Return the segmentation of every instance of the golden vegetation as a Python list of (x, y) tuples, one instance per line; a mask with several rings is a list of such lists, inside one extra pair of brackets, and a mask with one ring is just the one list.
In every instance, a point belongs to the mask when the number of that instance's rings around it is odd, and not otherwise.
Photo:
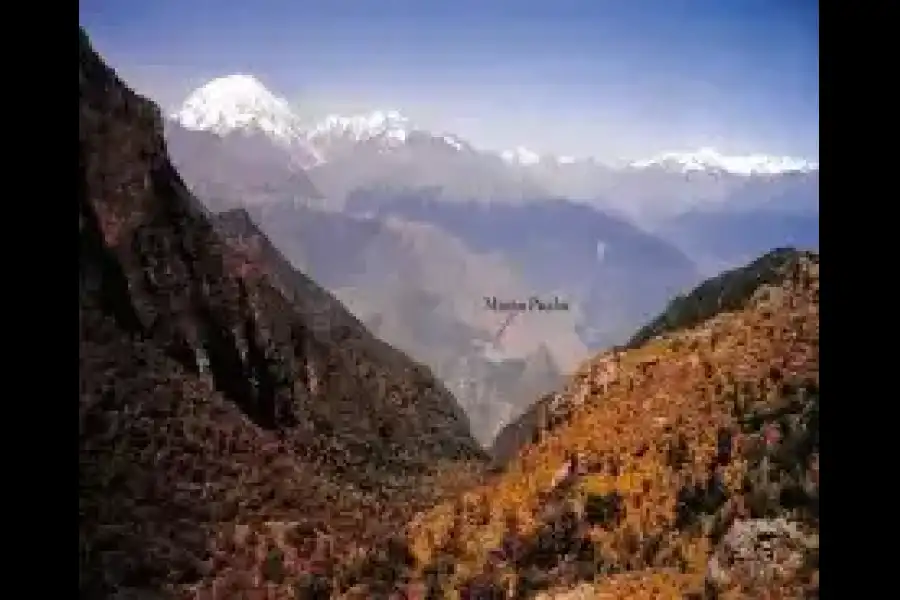
[[(597, 591), (621, 598), (660, 598), (702, 593), (715, 543), (736, 519), (788, 515), (817, 533), (817, 480), (809, 466), (817, 462), (818, 357), (818, 256), (802, 255), (783, 281), (757, 289), (750, 303), (736, 312), (719, 314), (689, 331), (669, 333), (638, 348), (601, 357), (583, 367), (573, 378), (580, 384), (568, 390), (570, 417), (520, 451), (504, 475), (418, 517), (410, 528), (411, 547), (423, 565), (451, 558), (457, 568), (444, 587), (452, 588), (485, 570), (489, 552), (500, 544), (506, 515), (515, 514), (519, 538), (538, 539), (552, 509), (568, 504), (587, 526), (577, 534), (593, 545), (596, 570), (583, 578), (601, 583)], [(573, 451), (583, 454), (589, 472), (562, 494), (548, 495), (548, 484), (566, 456)], [(814, 569), (805, 569), (791, 582), (779, 582), (772, 591), (792, 597), (815, 584)], [(777, 427), (782, 437), (764, 461), (758, 459), (765, 427)], [(605, 499), (618, 507), (613, 518), (584, 519), (584, 514)], [(783, 498), (803, 487), (804, 501), (786, 502)], [(691, 508), (698, 496), (713, 504), (705, 509)], [(609, 360), (615, 364), (616, 377), (607, 378)], [(515, 578), (524, 582), (527, 570), (521, 565)], [(728, 583), (740, 592), (739, 580)]]
[[(80, 372), (80, 584), (83, 595), (124, 597), (130, 591), (165, 590), (170, 598), (391, 598), (403, 593), (436, 598), (531, 597), (547, 589), (556, 597), (700, 597), (713, 588), (720, 597), (798, 597), (818, 591), (818, 257), (805, 254), (772, 267), (785, 271), (762, 286), (738, 286), (724, 307), (734, 312), (711, 316), (709, 305), (670, 314), (654, 331), (666, 334), (637, 348), (607, 354), (584, 366), (565, 393), (546, 402), (540, 430), (503, 473), (484, 483), (479, 478), (480, 454), (447, 393), (424, 370), (369, 337), (353, 341), (353, 322), (321, 328), (310, 317), (319, 301), (308, 281), (296, 281), (259, 257), (261, 242), (234, 249), (221, 241), (187, 195), (164, 155), (157, 110), (122, 86), (82, 37), (80, 49)], [(573, 451), (583, 455), (584, 474), (570, 485), (549, 489), (561, 464)], [(439, 500), (446, 491), (456, 496), (413, 519), (403, 540), (398, 528), (414, 510)], [(684, 314), (698, 324), (689, 332), (678, 329)]]

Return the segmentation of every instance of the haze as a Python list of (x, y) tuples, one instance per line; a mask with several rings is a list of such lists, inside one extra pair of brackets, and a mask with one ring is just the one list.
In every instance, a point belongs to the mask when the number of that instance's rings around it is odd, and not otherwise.
[(426, 128), (457, 133), (483, 148), (496, 150), (522, 145), (541, 152), (615, 160), (712, 145), (725, 153), (763, 153), (817, 159), (818, 148), (817, 2), (798, 0), (635, 0), (628, 2), (529, 2), (457, 0), (453, 2), (268, 1), (263, 5), (207, 1), (124, 3), (108, 0), (87, 0), (80, 2), (80, 22), (91, 32), (97, 47), (138, 90), (171, 109), (193, 88), (215, 77), (236, 72), (252, 73), (311, 119), (332, 112), (352, 112), (383, 108), (398, 109)]

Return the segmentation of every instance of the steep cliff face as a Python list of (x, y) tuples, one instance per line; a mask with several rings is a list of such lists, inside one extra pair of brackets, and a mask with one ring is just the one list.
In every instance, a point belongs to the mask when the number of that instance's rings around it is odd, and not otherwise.
[[(419, 451), (431, 452), (432, 459), (448, 458), (448, 451), (466, 458), (473, 458), (463, 443), (457, 448), (446, 447), (447, 440), (468, 440), (468, 422), (464, 412), (426, 366), (415, 363), (406, 355), (374, 336), (333, 296), (306, 276), (296, 271), (259, 229), (244, 209), (236, 209), (214, 216), (212, 223), (243, 265), (251, 265), (256, 276), (263, 277), (302, 315), (313, 339), (327, 346), (340, 348), (344, 376), (355, 375), (362, 384), (371, 387), (372, 396), (385, 427), (396, 429), (395, 436), (406, 443), (415, 438)], [(383, 400), (397, 393), (407, 393), (416, 398), (414, 409), (404, 414), (393, 414), (391, 406)], [(323, 390), (323, 398), (335, 403), (337, 398)]]
[[(246, 251), (267, 242), (258, 234), (221, 237), (168, 161), (158, 108), (129, 90), (95, 53), (80, 30), (79, 62), (80, 456), (81, 587), (87, 597), (101, 597), (128, 588), (185, 593), (202, 585), (258, 585), (266, 552), (258, 544), (275, 543), (273, 523), (313, 525), (332, 540), (335, 553), (353, 544), (365, 545), (441, 494), (434, 480), (447, 470), (476, 471), (484, 458), (453, 398), (425, 369), (368, 334), (335, 300), (274, 255)], [(306, 558), (300, 546), (280, 550), (286, 574), (275, 592), (284, 593)], [(234, 529), (263, 521), (270, 525), (252, 540)], [(317, 306), (326, 306), (332, 320), (317, 318)], [(223, 582), (223, 572), (244, 580)]]
[[(413, 549), (436, 588), (514, 586), (519, 598), (609, 597), (614, 598), (818, 597), (819, 471), (819, 257), (812, 253), (781, 250), (727, 276), (727, 286), (714, 279), (675, 303), (682, 308), (651, 327), (651, 337), (587, 362), (560, 393), (544, 398), (521, 424), (518, 441), (511, 432), (504, 472), (460, 497), (418, 516), (410, 529)], [(559, 476), (573, 455), (580, 456), (577, 468), (558, 486)]]

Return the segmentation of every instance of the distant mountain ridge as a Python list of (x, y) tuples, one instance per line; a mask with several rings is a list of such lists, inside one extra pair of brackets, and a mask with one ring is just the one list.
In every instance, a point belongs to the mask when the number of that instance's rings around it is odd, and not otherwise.
[(665, 153), (650, 159), (634, 161), (629, 166), (633, 168), (661, 167), (679, 169), (684, 172), (701, 170), (716, 169), (733, 174), (775, 174), (795, 172), (810, 172), (818, 170), (818, 163), (799, 158), (783, 156), (770, 156), (762, 154), (756, 154), (744, 156), (730, 156), (720, 153), (713, 148), (705, 147), (695, 152), (675, 152)]
[[(429, 131), (394, 109), (352, 115), (330, 115), (319, 121), (304, 123), (287, 103), (249, 75), (219, 78), (193, 92), (171, 117), (183, 127), (196, 131), (208, 131), (246, 148), (238, 153), (264, 155), (282, 153), (284, 157), (273, 161), (299, 165), (289, 139), (317, 157), (304, 163), (312, 183), (295, 186), (276, 176), (270, 186), (274, 198), (301, 198), (316, 205), (342, 209), (348, 198), (357, 193), (427, 196), (439, 200), (524, 203), (564, 198), (584, 203), (673, 241), (708, 270), (737, 265), (772, 246), (746, 243), (746, 252), (731, 252), (726, 248), (683, 242), (703, 231), (681, 232), (690, 227), (694, 215), (726, 215), (735, 225), (722, 222), (737, 239), (749, 238), (751, 227), (738, 224), (742, 218), (759, 219), (766, 215), (799, 214), (818, 219), (818, 164), (815, 160), (763, 154), (731, 155), (705, 147), (693, 152), (668, 152), (648, 159), (624, 161), (610, 166), (590, 157), (554, 156), (519, 147), (499, 152), (481, 149), (453, 133)], [(806, 241), (788, 230), (794, 237), (774, 240), (774, 245), (799, 244)], [(177, 143), (173, 143), (180, 166), (190, 172), (192, 163), (182, 164)], [(268, 139), (272, 148), (264, 150), (262, 142)]]
[[(416, 135), (426, 135), (459, 151), (474, 151), (473, 145), (452, 134), (429, 134), (426, 129), (415, 126), (398, 110), (376, 110), (369, 113), (350, 115), (329, 115), (317, 122), (303, 123), (285, 100), (272, 93), (254, 77), (242, 73), (217, 78), (195, 90), (173, 114), (173, 118), (190, 129), (214, 131), (223, 134), (243, 129), (262, 131), (284, 143), (288, 140), (309, 145), (314, 161), (305, 166), (328, 160), (328, 149), (341, 148), (346, 150), (349, 142), (381, 141), (383, 149), (400, 145)], [(755, 154), (744, 156), (729, 156), (710, 148), (701, 148), (694, 152), (668, 152), (646, 160), (634, 160), (627, 163), (629, 168), (674, 168), (681, 171), (709, 169), (744, 175), (815, 171), (819, 168), (816, 162), (790, 157)], [(507, 162), (522, 166), (535, 165), (543, 161), (561, 164), (572, 164), (591, 160), (537, 153), (522, 146), (492, 154)]]
[(787, 246), (818, 252), (819, 244), (819, 212), (787, 212), (768, 208), (758, 210), (689, 212), (672, 219), (661, 226), (654, 233), (670, 242), (692, 258), (705, 275), (712, 275), (751, 261), (769, 248)]
[(587, 205), (561, 200), (520, 204), (447, 202), (415, 194), (383, 194), (379, 192), (358, 192), (349, 198), (347, 210), (382, 216), (395, 215), (405, 219), (430, 223), (461, 239), (477, 252), (501, 256), (517, 270), (532, 289), (551, 296), (555, 293), (569, 299), (579, 322), (579, 334), (587, 345), (596, 349), (623, 342), (638, 325), (651, 317), (669, 298), (696, 283), (701, 278), (689, 259), (676, 248), (620, 219), (610, 216)]

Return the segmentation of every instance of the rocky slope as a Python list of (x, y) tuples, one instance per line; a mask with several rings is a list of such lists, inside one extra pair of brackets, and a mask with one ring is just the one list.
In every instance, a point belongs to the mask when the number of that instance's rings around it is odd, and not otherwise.
[[(745, 269), (743, 276), (758, 282), (713, 311), (692, 310), (690, 318), (670, 320), (663, 335), (603, 354), (583, 366), (563, 393), (544, 401), (556, 411), (545, 411), (525, 444), (515, 452), (502, 473), (451, 501), (416, 517), (408, 534), (425, 582), (449, 598), (463, 589), (513, 588), (517, 598), (799, 598), (818, 597), (818, 503), (819, 445), (818, 326), (819, 258), (815, 254), (780, 250)], [(554, 489), (550, 483), (570, 452), (582, 454), (580, 474)]]
[(483, 457), (454, 398), (424, 368), (371, 337), (338, 303), (283, 261), (245, 221), (223, 241), (168, 160), (158, 108), (126, 87), (94, 52), (82, 29), (79, 50), (79, 279), (80, 353), (79, 437), (80, 585), (83, 598), (126, 597), (141, 590), (143, 597), (191, 597), (203, 589), (220, 597), (236, 597), (241, 593), (296, 598), (298, 581), (316, 555), (330, 570), (324, 584), (335, 580), (340, 557), (357, 547), (360, 553), (441, 494), (442, 484), (477, 471)]

